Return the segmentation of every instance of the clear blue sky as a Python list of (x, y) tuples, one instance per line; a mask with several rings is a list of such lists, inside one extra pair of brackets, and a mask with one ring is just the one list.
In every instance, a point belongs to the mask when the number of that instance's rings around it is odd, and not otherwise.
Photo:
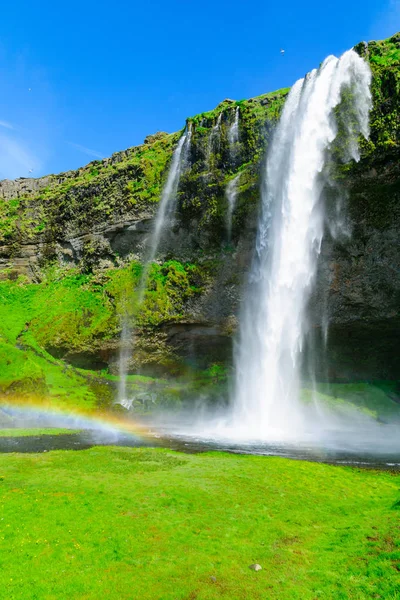
[(187, 116), (211, 109), (225, 98), (242, 99), (290, 85), (307, 71), (316, 66), (329, 54), (339, 54), (359, 41), (387, 37), (400, 29), (400, 0), (280, 0), (229, 0), (203, 0), (197, 3), (189, 0), (143, 1), (71, 0), (67, 2), (21, 0), (3, 3), (0, 25), (0, 179), (6, 177), (28, 176), (31, 168), (34, 176), (76, 168), (94, 159), (142, 142), (145, 136), (158, 130), (175, 131), (182, 127)]

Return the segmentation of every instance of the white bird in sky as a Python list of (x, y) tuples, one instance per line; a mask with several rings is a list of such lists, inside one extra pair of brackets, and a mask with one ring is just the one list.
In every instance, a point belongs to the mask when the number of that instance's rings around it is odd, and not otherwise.
[(285, 50), (283, 49), (281, 49), (280, 52), (282, 56), (285, 54)]

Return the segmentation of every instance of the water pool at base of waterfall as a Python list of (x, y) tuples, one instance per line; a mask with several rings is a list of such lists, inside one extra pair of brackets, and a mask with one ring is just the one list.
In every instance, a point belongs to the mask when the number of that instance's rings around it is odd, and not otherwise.
[(293, 459), (365, 468), (400, 470), (400, 442), (394, 447), (391, 436), (387, 436), (387, 443), (383, 444), (382, 439), (369, 441), (359, 432), (353, 432), (351, 437), (348, 432), (325, 432), (324, 441), (318, 440), (312, 436), (294, 441), (276, 439), (272, 441), (251, 439), (239, 441), (231, 438), (203, 433), (198, 430), (180, 429), (172, 425), (166, 427), (149, 428), (147, 440), (118, 431), (86, 430), (69, 434), (49, 435), (0, 436), (0, 453), (39, 453), (57, 450), (85, 450), (95, 446), (119, 446), (136, 448), (147, 447), (158, 447), (186, 453), (224, 452), (247, 455), (271, 456)]

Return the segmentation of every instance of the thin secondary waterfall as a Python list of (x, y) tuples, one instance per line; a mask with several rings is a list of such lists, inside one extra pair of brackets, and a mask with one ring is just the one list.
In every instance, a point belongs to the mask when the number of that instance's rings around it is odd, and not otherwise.
[(186, 164), (190, 148), (192, 133), (191, 123), (189, 123), (174, 152), (171, 165), (166, 183), (164, 187), (149, 244), (140, 286), (139, 305), (142, 303), (149, 268), (155, 257), (167, 225), (170, 225), (175, 213), (178, 187), (182, 170)]
[(215, 143), (217, 139), (220, 129), (222, 117), (222, 111), (218, 116), (215, 124), (212, 128), (209, 135), (207, 147), (207, 163), (209, 164), (210, 162), (212, 153), (214, 149)]
[[(143, 301), (150, 267), (156, 255), (167, 225), (170, 225), (175, 213), (176, 203), (180, 177), (188, 158), (192, 133), (191, 123), (189, 123), (184, 134), (180, 139), (174, 152), (166, 183), (163, 190), (150, 239), (137, 294), (136, 310), (140, 307)], [(129, 322), (129, 308), (133, 307), (129, 297), (125, 302), (124, 313), (122, 317), (121, 339), (120, 344), (118, 402), (129, 409), (131, 402), (127, 394), (127, 377), (129, 361), (134, 345), (134, 331)]]
[[(235, 207), (238, 191), (238, 185), (240, 177), (240, 173), (230, 180), (226, 188), (226, 197), (228, 201), (227, 220), (227, 233), (228, 241), (231, 241), (232, 220), (233, 212)], [(229, 150), (232, 162), (234, 162), (236, 151), (236, 144), (239, 140), (239, 106), (236, 106), (234, 120), (229, 128), (228, 133)]]
[(250, 275), (249, 288), (242, 314), (239, 342), (235, 358), (236, 374), (233, 403), (235, 429), (247, 436), (270, 439), (295, 436), (303, 426), (300, 397), (300, 371), (304, 341), (307, 330), (306, 308), (315, 280), (317, 263), (324, 231), (323, 172), (331, 145), (338, 133), (337, 117), (344, 90), (350, 106), (351, 118), (343, 116), (343, 144), (348, 150), (351, 158), (359, 160), (357, 141), (360, 134), (368, 138), (371, 101), (370, 87), (371, 77), (369, 66), (352, 49), (338, 59), (330, 55), (318, 70), (314, 70), (293, 86), (285, 105), (268, 153), (256, 244), (256, 252)]
[(231, 180), (230, 180), (226, 188), (226, 197), (228, 201), (227, 220), (227, 233), (228, 241), (232, 240), (231, 239), (232, 227), (232, 219), (233, 213), (235, 206), (238, 193), (238, 185), (241, 173), (239, 173)]
[(235, 115), (234, 120), (228, 131), (228, 140), (232, 151), (232, 148), (237, 141), (238, 143), (239, 137), (239, 106), (237, 106), (235, 110)]

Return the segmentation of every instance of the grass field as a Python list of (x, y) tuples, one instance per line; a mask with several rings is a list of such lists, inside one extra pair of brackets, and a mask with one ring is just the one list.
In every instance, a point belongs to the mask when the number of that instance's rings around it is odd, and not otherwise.
[[(165, 450), (97, 447), (79, 452), (64, 451), (26, 455), (0, 455), (0, 598), (25, 600), (76, 599), (84, 600), (113, 599), (157, 600), (270, 599), (286, 600), (400, 598), (400, 512), (395, 508), (399, 498), (400, 475), (275, 458), (218, 454), (185, 455)], [(260, 563), (263, 571), (255, 572), (248, 568), (251, 563)]]
[(55, 435), (75, 434), (80, 431), (76, 429), (58, 428), (54, 428), (50, 427), (48, 428), (0, 428), (0, 437), (27, 437), (32, 436)]

